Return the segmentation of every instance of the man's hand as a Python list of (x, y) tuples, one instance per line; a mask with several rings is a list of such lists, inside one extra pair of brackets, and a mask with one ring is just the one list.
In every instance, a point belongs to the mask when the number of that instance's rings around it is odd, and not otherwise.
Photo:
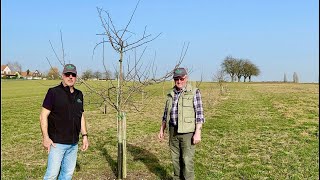
[(193, 144), (197, 144), (201, 141), (201, 137), (202, 123), (197, 123), (196, 126), (195, 132), (193, 136), (192, 141)]
[(158, 137), (160, 140), (161, 142), (164, 138), (164, 132), (166, 128), (166, 122), (162, 122), (160, 129), (160, 131), (158, 135)]
[(82, 151), (86, 151), (88, 149), (89, 145), (88, 137), (87, 136), (83, 136), (82, 145), (81, 149)]
[(201, 131), (196, 131), (195, 134), (194, 133), (192, 140), (193, 138), (193, 144), (198, 144), (201, 140)]
[(49, 137), (45, 137), (47, 138), (43, 138), (43, 146), (46, 150), (47, 148), (47, 152), (49, 155), (51, 144), (53, 147), (57, 147), (56, 146), (53, 142)]
[(164, 139), (164, 131), (161, 129), (158, 135), (158, 137), (160, 140), (160, 141)]

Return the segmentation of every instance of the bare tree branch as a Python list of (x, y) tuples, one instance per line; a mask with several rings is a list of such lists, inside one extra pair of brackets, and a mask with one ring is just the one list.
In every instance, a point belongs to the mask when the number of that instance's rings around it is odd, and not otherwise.
[(51, 47), (57, 59), (62, 66), (64, 66), (65, 63), (59, 59), (59, 58), (54, 48), (53, 47), (53, 46), (50, 40), (49, 40)]
[[(62, 33), (60, 29), (60, 36), (62, 48), (62, 57), (63, 65), (65, 65), (65, 55), (63, 42)], [(69, 62), (70, 64), (70, 61)]]
[(138, 6), (140, 2), (140, 0), (137, 2), (137, 3), (135, 8), (130, 18), (130, 19), (127, 24), (121, 36), (120, 35), (120, 39), (122, 39), (130, 24), (136, 11)]

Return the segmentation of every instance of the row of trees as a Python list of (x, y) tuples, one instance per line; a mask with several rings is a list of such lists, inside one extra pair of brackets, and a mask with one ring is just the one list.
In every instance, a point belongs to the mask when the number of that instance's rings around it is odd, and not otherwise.
[[(251, 82), (251, 76), (257, 76), (261, 73), (257, 66), (253, 64), (250, 60), (233, 58), (232, 56), (227, 56), (221, 65), (223, 70), (220, 70), (214, 74), (214, 80), (219, 82), (226, 81), (225, 76), (227, 74), (229, 74), (232, 82), (236, 81), (240, 81), (241, 77), (244, 77), (244, 82), (246, 82), (246, 78), (249, 78), (249, 82)], [(112, 73), (109, 69), (104, 72), (96, 71), (94, 72), (90, 69), (89, 69), (85, 71), (79, 76), (84, 80), (93, 79), (91, 78), (98, 79), (118, 79), (118, 72)], [(54, 79), (59, 79), (60, 74), (57, 67), (52, 67), (47, 73), (43, 73), (43, 78)], [(22, 66), (19, 62), (15, 61), (16, 62), (8, 62), (9, 67), (13, 72), (17, 72), (21, 73)], [(292, 82), (299, 83), (299, 79), (298, 74), (294, 71)], [(289, 82), (286, 73), (284, 75), (283, 82)], [(26, 73), (29, 74), (29, 68)]]
[(103, 72), (97, 71), (93, 72), (93, 71), (89, 69), (83, 72), (81, 78), (82, 76), (82, 79), (86, 80), (94, 78), (97, 79), (113, 79), (113, 77), (117, 77), (117, 73), (114, 74), (114, 76), (112, 76), (112, 72), (109, 70), (106, 71), (102, 73)]
[[(94, 72), (90, 69), (87, 70), (83, 72), (84, 73), (77, 75), (80, 76), (83, 80), (94, 79), (92, 78), (97, 79), (113, 79), (113, 77), (117, 78), (117, 73), (114, 73), (114, 76), (112, 76), (112, 72), (109, 70), (108, 70), (104, 72), (96, 71)], [(61, 75), (57, 67), (53, 67), (47, 72), (49, 73), (44, 73), (44, 77), (48, 78), (49, 79), (60, 79), (60, 75)]]
[(236, 79), (237, 79), (239, 83), (241, 79), (243, 76), (243, 80), (245, 83), (247, 78), (248, 78), (250, 83), (251, 81), (252, 76), (258, 76), (260, 73), (260, 69), (254, 64), (250, 61), (251, 60), (245, 59), (235, 58), (231, 56), (227, 56), (224, 60), (221, 65), (223, 71), (219, 73), (223, 73), (223, 72), (229, 74), (232, 82), (236, 81)]
[[(113, 77), (117, 78), (117, 73), (114, 73), (114, 76), (113, 76), (111, 71), (108, 70), (102, 73), (103, 72), (97, 71), (93, 72), (93, 71), (89, 69), (85, 71), (80, 75), (82, 78), (82, 79), (86, 80), (94, 78), (97, 79), (112, 79)], [(48, 71), (42, 74), (42, 78), (53, 79), (60, 79), (60, 74), (61, 76), (59, 69), (56, 67), (51, 67)], [(11, 61), (7, 63), (11, 71), (14, 72), (21, 74), (22, 70), (22, 66), (18, 61), (12, 62)], [(27, 72), (27, 75), (29, 75), (30, 71), (29, 69), (25, 72)]]

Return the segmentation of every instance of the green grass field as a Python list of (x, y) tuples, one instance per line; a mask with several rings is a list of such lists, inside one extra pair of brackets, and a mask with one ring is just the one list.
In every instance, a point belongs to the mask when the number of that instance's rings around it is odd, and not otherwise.
[[(200, 87), (204, 103), (206, 123), (204, 125), (202, 133), (202, 142), (196, 147), (195, 168), (197, 180), (226, 179), (319, 179), (319, 84), (267, 83), (227, 83), (227, 93), (219, 96), (219, 86), (215, 83), (203, 83)], [(42, 146), (42, 140), (39, 122), (39, 115), (43, 99), (49, 87), (56, 85), (59, 81), (12, 81), (1, 81), (1, 179), (42, 179), (46, 168), (47, 153)], [(159, 142), (157, 138), (164, 106), (164, 94), (173, 83), (167, 82), (164, 87), (161, 83), (149, 88), (157, 91), (152, 100), (144, 102), (145, 108), (139, 112), (127, 112), (127, 179), (141, 180), (170, 179), (173, 170), (171, 164), (167, 138), (165, 142)], [(116, 113), (111, 109), (104, 115), (96, 105), (85, 103), (85, 115), (88, 125), (90, 146), (87, 152), (79, 151), (76, 171), (73, 179), (116, 179), (117, 169), (117, 136)], [(83, 90), (86, 98), (93, 102), (84, 85), (78, 85), (79, 89)]]

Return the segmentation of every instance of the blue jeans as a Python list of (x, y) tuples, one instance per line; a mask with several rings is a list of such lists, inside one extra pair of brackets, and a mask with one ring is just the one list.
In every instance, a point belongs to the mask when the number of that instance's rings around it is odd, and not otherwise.
[(78, 144), (61, 144), (55, 143), (56, 147), (53, 147), (51, 144), (50, 151), (48, 157), (48, 161), (46, 173), (44, 177), (45, 180), (50, 179), (55, 179), (58, 177), (59, 180), (71, 180), (76, 165), (78, 146)]

